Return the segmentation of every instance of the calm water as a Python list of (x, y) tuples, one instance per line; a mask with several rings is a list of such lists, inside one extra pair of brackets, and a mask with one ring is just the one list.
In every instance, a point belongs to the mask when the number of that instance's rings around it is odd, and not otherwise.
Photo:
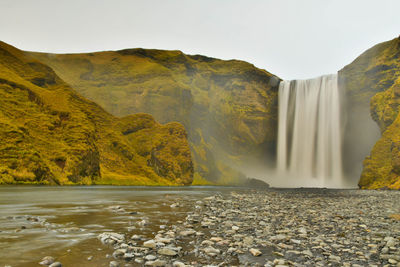
[[(137, 234), (152, 237), (163, 225), (177, 223), (185, 218), (186, 212), (192, 207), (194, 202), (207, 196), (219, 193), (223, 194), (238, 189), (215, 187), (110, 187), (105, 186), (87, 187), (42, 187), (20, 186), (6, 186), (0, 188), (0, 266), (9, 265), (14, 267), (19, 266), (39, 266), (38, 262), (45, 256), (53, 256), (65, 266), (109, 266), (110, 259), (105, 258), (107, 253), (112, 254), (111, 250), (101, 244), (97, 237), (99, 233), (109, 231)], [(147, 226), (141, 226), (137, 223), (143, 220), (149, 221)], [(177, 202), (181, 205), (175, 208), (170, 206)], [(88, 257), (93, 257), (89, 262)]]

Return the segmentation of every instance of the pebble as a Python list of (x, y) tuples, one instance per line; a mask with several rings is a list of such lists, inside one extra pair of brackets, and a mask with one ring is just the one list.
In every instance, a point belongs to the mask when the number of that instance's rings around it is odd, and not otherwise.
[(45, 256), (41, 261), (39, 264), (42, 265), (49, 265), (55, 262), (55, 259), (53, 257), (49, 256)]
[(145, 266), (151, 266), (155, 267), (166, 266), (167, 262), (163, 260), (156, 260), (154, 261), (147, 261), (145, 264)]
[(188, 236), (193, 235), (197, 232), (193, 230), (184, 230), (186, 231), (181, 231), (179, 234), (182, 236)]
[(221, 242), (223, 239), (219, 237), (212, 237), (211, 236), (210, 241), (218, 242)]
[(104, 244), (112, 245), (116, 243), (120, 243), (124, 241), (125, 239), (125, 235), (117, 233), (111, 232), (105, 232), (98, 235), (98, 239)]
[(134, 261), (139, 264), (142, 264), (143, 263), (143, 259), (138, 258), (137, 257)]
[(331, 255), (329, 256), (329, 260), (339, 262), (341, 261), (341, 258), (337, 256)]
[(306, 255), (310, 257), (313, 257), (313, 253), (309, 250), (306, 250), (302, 251), (302, 254)]
[(137, 222), (136, 224), (141, 227), (143, 227), (149, 224), (150, 223), (146, 220), (144, 219), (142, 220)]
[(173, 267), (185, 267), (186, 265), (182, 262), (178, 261), (174, 261), (173, 263)]
[(134, 253), (125, 253), (123, 256), (124, 259), (129, 261), (130, 260), (134, 258), (135, 257)]
[(126, 249), (118, 249), (114, 251), (112, 256), (115, 258), (117, 258), (121, 257), (126, 253)]
[(158, 250), (157, 253), (163, 255), (170, 256), (174, 256), (178, 254), (177, 252), (171, 249), (167, 248), (162, 248)]
[(151, 248), (156, 248), (157, 245), (155, 241), (153, 240), (147, 240), (149, 241), (145, 241), (143, 244), (144, 247)]
[(213, 246), (214, 244), (214, 242), (210, 240), (205, 240), (201, 242), (201, 245), (204, 246)]
[(206, 248), (205, 247), (204, 252), (208, 255), (213, 256), (217, 256), (215, 255), (220, 254), (220, 250), (210, 246)]
[(392, 237), (388, 237), (384, 239), (386, 242), (386, 247), (394, 247), (398, 242)]
[(157, 257), (154, 255), (150, 255), (152, 254), (145, 256), (145, 259), (149, 261), (152, 261), (156, 259)]
[(133, 235), (132, 234), (131, 240), (141, 240), (142, 237), (139, 235), (135, 235), (137, 234)]
[(253, 248), (252, 248), (248, 251), (254, 256), (258, 256), (262, 255), (262, 252), (260, 250)]

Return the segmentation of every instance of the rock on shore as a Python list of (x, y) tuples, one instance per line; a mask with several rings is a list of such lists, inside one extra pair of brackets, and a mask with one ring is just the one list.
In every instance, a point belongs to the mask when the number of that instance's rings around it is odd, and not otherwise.
[(185, 221), (175, 224), (168, 225), (154, 234), (154, 239), (139, 240), (139, 232), (128, 237), (124, 234), (107, 232), (98, 236), (102, 243), (113, 247), (114, 252), (111, 266), (139, 263), (150, 266), (289, 266), (400, 266), (400, 223), (393, 214), (400, 214), (400, 192), (380, 191), (334, 190), (317, 189), (312, 190), (269, 190), (261, 191), (249, 190), (238, 193), (220, 194), (198, 200), (187, 214)]

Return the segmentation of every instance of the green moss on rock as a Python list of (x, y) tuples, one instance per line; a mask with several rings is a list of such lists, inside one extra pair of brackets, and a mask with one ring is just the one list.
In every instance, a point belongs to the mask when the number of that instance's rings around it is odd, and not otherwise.
[(159, 121), (163, 123), (178, 121), (183, 124), (187, 130), (196, 174), (214, 183), (227, 183), (230, 178), (233, 182), (242, 176), (239, 171), (231, 171), (228, 166), (239, 167), (244, 162), (243, 158), (260, 157), (260, 145), (270, 144), (268, 150), (271, 156), (274, 152), (273, 148), (276, 141), (277, 109), (277, 88), (279, 79), (269, 73), (243, 61), (231, 60), (226, 61), (198, 55), (191, 56), (178, 51), (171, 51), (144, 49), (125, 49), (127, 50), (102, 52), (87, 54), (71, 54), (59, 55), (39, 53), (30, 53), (30, 55), (51, 66), (59, 76), (84, 96), (98, 103), (109, 112), (118, 116), (125, 116), (141, 112), (151, 114)]
[(355, 106), (360, 105), (370, 104), (370, 114), (381, 130), (382, 136), (374, 146), (369, 156), (364, 161), (364, 166), (359, 183), (360, 188), (375, 189), (383, 188), (396, 189), (400, 189), (400, 120), (399, 115), (400, 93), (400, 39), (397, 38), (390, 41), (379, 44), (368, 50), (359, 57), (352, 63), (344, 68), (340, 73), (344, 80), (350, 103)]
[(191, 183), (193, 176), (192, 162), (185, 129), (180, 123), (159, 124), (149, 115), (143, 114), (120, 118), (112, 116), (96, 104), (75, 93), (51, 68), (17, 49), (4, 43), (0, 44), (0, 183), (7, 184), (21, 183), (26, 184), (58, 184), (63, 185), (76, 184), (161, 185), (186, 185)]

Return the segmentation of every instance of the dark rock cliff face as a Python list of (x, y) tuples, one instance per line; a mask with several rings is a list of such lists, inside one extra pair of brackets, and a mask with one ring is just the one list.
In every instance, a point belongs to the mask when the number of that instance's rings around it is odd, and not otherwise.
[[(400, 122), (398, 117), (400, 100), (400, 39), (396, 38), (390, 41), (379, 44), (366, 51), (350, 64), (343, 68), (339, 73), (346, 89), (347, 111), (349, 115), (347, 125), (345, 149), (349, 152), (347, 155), (350, 163), (352, 158), (358, 160), (360, 155), (358, 148), (364, 149), (361, 154), (366, 154), (365, 148), (373, 145), (370, 155), (365, 158), (359, 183), (359, 187), (373, 189), (382, 188), (400, 189), (399, 163), (400, 153), (399, 147), (400, 133)], [(373, 127), (372, 120), (380, 127)], [(377, 129), (380, 129), (380, 134), (376, 135)]]
[[(193, 171), (191, 157), (185, 129), (180, 123), (158, 124), (150, 115), (141, 114), (120, 118), (112, 116), (96, 104), (80, 96), (49, 67), (16, 48), (0, 42), (0, 184), (25, 183), (50, 184), (107, 184), (186, 185), (192, 183)], [(151, 158), (152, 151), (157, 151), (158, 165), (146, 164)], [(163, 171), (159, 173), (160, 165)]]
[[(198, 55), (192, 56), (186, 55), (179, 51), (170, 51), (139, 49), (128, 49), (122, 51), (85, 54), (58, 55), (37, 53), (31, 53), (32, 56), (52, 67), (59, 76), (84, 96), (96, 102), (114, 115), (121, 116), (142, 112), (151, 114), (162, 123), (177, 121), (183, 124), (188, 132), (188, 137), (194, 162), (195, 177), (202, 181), (207, 180), (216, 183), (239, 183), (243, 177), (238, 170), (245, 166), (244, 162), (262, 158), (264, 165), (270, 163), (273, 167), (276, 140), (277, 114), (277, 92), (279, 81), (277, 77), (246, 62), (234, 60), (225, 61)], [(156, 162), (153, 158), (152, 163)]]

